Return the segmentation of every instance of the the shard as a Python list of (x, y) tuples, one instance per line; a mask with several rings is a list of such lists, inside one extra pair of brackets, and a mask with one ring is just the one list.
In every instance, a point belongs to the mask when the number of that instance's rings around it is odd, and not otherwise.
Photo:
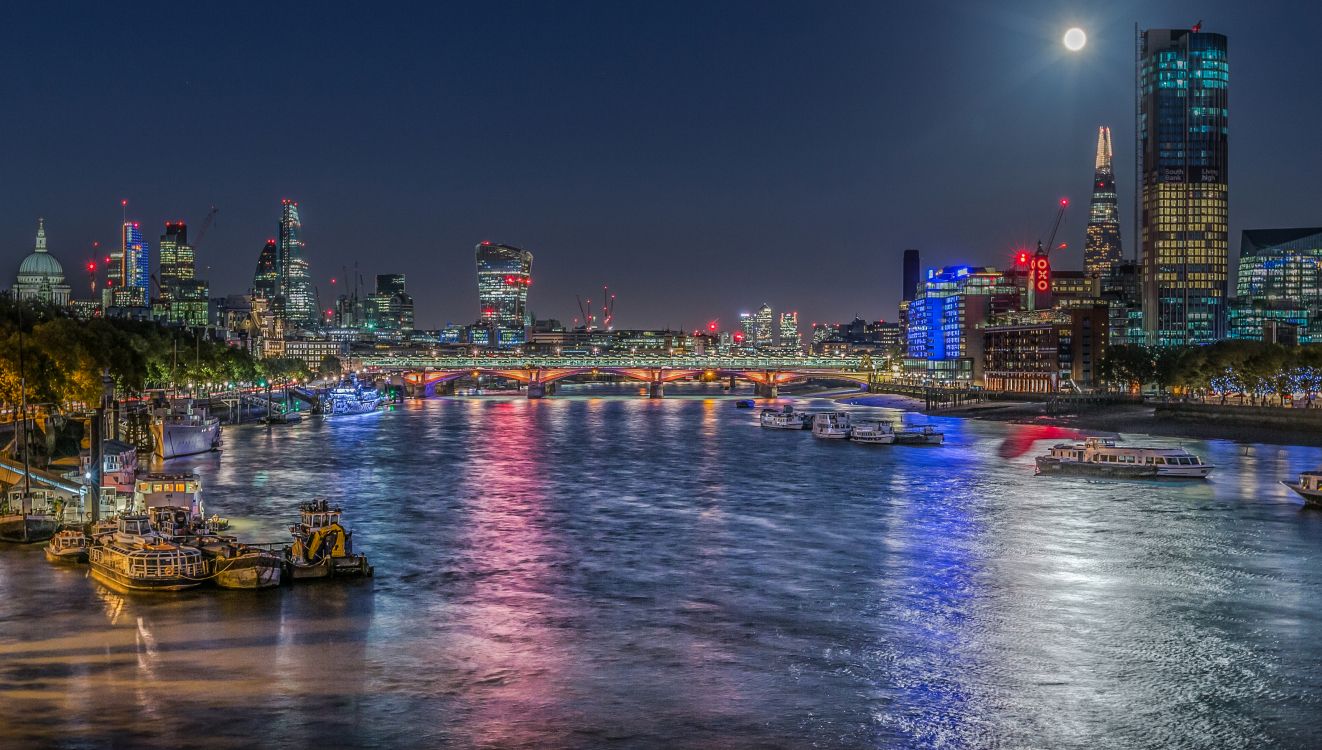
[(1094, 179), (1084, 254), (1085, 272), (1092, 276), (1106, 276), (1115, 265), (1122, 261), (1122, 250), (1118, 214), (1115, 178), (1112, 166), (1112, 146), (1109, 126), (1100, 126), (1098, 133)]

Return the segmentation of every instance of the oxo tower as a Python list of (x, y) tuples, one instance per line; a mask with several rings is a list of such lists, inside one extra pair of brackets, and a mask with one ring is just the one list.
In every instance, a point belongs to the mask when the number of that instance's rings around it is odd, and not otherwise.
[(1086, 235), (1084, 258), (1085, 272), (1090, 276), (1103, 276), (1122, 260), (1122, 254), (1115, 181), (1112, 165), (1112, 149), (1110, 129), (1106, 126), (1100, 126), (1098, 135), (1092, 196)]

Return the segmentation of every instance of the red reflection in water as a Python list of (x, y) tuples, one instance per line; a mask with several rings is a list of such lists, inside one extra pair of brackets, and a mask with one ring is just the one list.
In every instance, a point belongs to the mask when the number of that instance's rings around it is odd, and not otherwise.
[(552, 567), (565, 553), (548, 532), (543, 460), (538, 409), (551, 408), (532, 401), (474, 403), (481, 416), (475, 419), (465, 485), (476, 489), (476, 495), (470, 498), (463, 555), (475, 582), (472, 592), (458, 608), (456, 625), (464, 648), (459, 667), (475, 689), (465, 724), (476, 745), (521, 746), (539, 739), (544, 742), (548, 728), (536, 718), (546, 715), (546, 707), (564, 695), (569, 648), (554, 624), (559, 620), (556, 590), (558, 576)]
[(998, 449), (998, 455), (1004, 458), (1012, 458), (1020, 456), (1030, 450), (1036, 441), (1052, 439), (1059, 440), (1074, 440), (1084, 438), (1084, 433), (1078, 429), (1063, 427), (1043, 425), (1023, 425), (1014, 427), (1011, 432), (1002, 442)]

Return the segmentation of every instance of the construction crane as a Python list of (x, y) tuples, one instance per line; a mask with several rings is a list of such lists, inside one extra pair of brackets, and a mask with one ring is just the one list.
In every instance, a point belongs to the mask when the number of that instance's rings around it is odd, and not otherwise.
[(611, 330), (613, 323), (615, 299), (615, 295), (609, 293), (608, 286), (603, 283), (602, 318), (602, 327), (606, 330)]
[(213, 225), (218, 211), (218, 207), (212, 205), (201, 223), (200, 227), (192, 243), (191, 243), (195, 251), (208, 231)]
[(1065, 212), (1069, 204), (1068, 198), (1061, 198), (1059, 202), (1059, 208), (1049, 233), (1047, 241), (1044, 248), (1043, 244), (1039, 239), (1038, 246), (1038, 254), (1048, 255), (1054, 249), (1064, 249), (1067, 246), (1063, 242), (1059, 248), (1056, 248), (1054, 244), (1058, 231), (1062, 223)]

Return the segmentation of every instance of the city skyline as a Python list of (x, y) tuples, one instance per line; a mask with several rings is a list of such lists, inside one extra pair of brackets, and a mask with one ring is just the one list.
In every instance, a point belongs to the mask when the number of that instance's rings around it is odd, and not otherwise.
[[(467, 267), (474, 242), (490, 236), (538, 251), (540, 271), (528, 308), (539, 317), (573, 318), (575, 292), (608, 282), (620, 295), (620, 326), (693, 328), (714, 317), (728, 323), (763, 299), (800, 310), (803, 321), (894, 318), (900, 291), (890, 280), (905, 248), (921, 249), (925, 267), (970, 263), (1007, 267), (1010, 250), (1040, 236), (1058, 196), (1074, 201), (1061, 233), (1069, 248), (1055, 267), (1081, 269), (1091, 144), (1099, 125), (1113, 128), (1122, 238), (1133, 252), (1133, 28), (1205, 24), (1231, 35), (1235, 65), (1235, 191), (1230, 213), (1232, 257), (1243, 228), (1316, 225), (1317, 190), (1307, 177), (1321, 165), (1304, 126), (1317, 104), (1303, 100), (1298, 118), (1270, 118), (1273, 93), (1306, 85), (1307, 67), (1285, 37), (1303, 39), (1313, 9), (1248, 13), (1229, 4), (1120, 5), (1099, 17), (1027, 2), (1002, 12), (903, 11), (906, 19), (943, 28), (926, 53), (968, 63), (985, 56), (987, 70), (968, 68), (967, 81), (932, 71), (912, 83), (886, 65), (916, 52), (915, 42), (886, 31), (896, 18), (865, 7), (841, 8), (798, 29), (787, 6), (759, 6), (760, 37), (716, 16), (697, 39), (666, 36), (651, 49), (654, 71), (627, 49), (641, 32), (604, 6), (555, 24), (583, 23), (607, 45), (599, 52), (620, 71), (599, 88), (589, 75), (612, 69), (575, 56), (542, 73), (565, 92), (565, 106), (536, 109), (548, 127), (467, 128), (462, 111), (483, 101), (477, 91), (461, 88), (462, 108), (443, 103), (437, 87), (424, 113), (392, 99), (365, 102), (391, 111), (405, 106), (405, 125), (385, 126), (361, 114), (319, 136), (309, 124), (235, 123), (225, 95), (233, 52), (208, 62), (201, 52), (181, 54), (177, 70), (144, 72), (130, 56), (116, 64), (130, 67), (112, 89), (145, 102), (176, 97), (234, 129), (223, 161), (182, 131), (194, 126), (211, 135), (221, 125), (184, 118), (180, 128), (126, 134), (117, 126), (64, 153), (58, 139), (85, 135), (77, 123), (39, 133), (20, 123), (18, 135), (33, 144), (18, 160), (52, 162), (5, 196), (0, 219), (6, 261), (13, 265), (29, 252), (32, 221), (45, 216), (53, 254), (70, 269), (83, 266), (94, 240), (113, 248), (121, 198), (148, 235), (169, 218), (199, 224), (211, 204), (222, 209), (215, 226), (197, 250), (198, 276), (210, 280), (214, 297), (248, 289), (255, 252), (270, 234), (270, 203), (287, 194), (301, 203), (312, 281), (325, 297), (328, 279), (356, 261), (370, 272), (407, 272), (418, 295), (418, 326), (470, 321), (475, 297)], [(283, 57), (238, 65), (234, 76), (285, 63), (302, 83), (278, 89), (313, 116), (324, 115), (339, 66), (317, 53), (314, 64)], [(532, 63), (521, 57), (480, 74), (485, 81), (514, 85), (501, 106), (545, 105), (545, 97), (527, 85)], [(992, 194), (940, 180), (957, 161), (996, 173), (1014, 188)], [(424, 121), (442, 128), (441, 145), (426, 140), (419, 160), (407, 161), (388, 142)], [(38, 85), (70, 64), (49, 55), (36, 57), (20, 106), (46, 96)], [(597, 110), (614, 118), (606, 140), (589, 142), (569, 129)], [(1072, 56), (1059, 46), (1060, 29), (1074, 22), (1089, 28), (1089, 46)], [(461, 38), (454, 50), (422, 62), (455, 75), (469, 71)], [(644, 14), (662, 33), (688, 27), (690, 9)], [(106, 42), (74, 35), (44, 42), (51, 53), (76, 44), (102, 50)], [(633, 92), (645, 83), (679, 114), (651, 121), (659, 105)], [(237, 99), (240, 110), (273, 102), (275, 84)], [(683, 54), (697, 51), (720, 73), (704, 82)], [(690, 117), (712, 102), (723, 102), (724, 124)], [(320, 21), (333, 39), (347, 34), (347, 19), (331, 14)], [(869, 103), (875, 97), (894, 102), (912, 95), (911, 106), (898, 112)], [(772, 95), (780, 87), (801, 98), (789, 109)], [(494, 21), (475, 10), (465, 21), (478, 31)], [(388, 73), (383, 62), (362, 72), (367, 83)], [(738, 63), (732, 42), (767, 72)], [(828, 39), (842, 41), (839, 54), (819, 59)], [(668, 94), (663, 82), (692, 86), (691, 95)], [(952, 91), (966, 102), (957, 112), (942, 104)], [(867, 32), (883, 49), (860, 52)], [(948, 91), (942, 97), (912, 88), (919, 83)], [(535, 7), (517, 25), (546, 20)], [(87, 166), (76, 185), (58, 177)], [(822, 70), (797, 72), (810, 56)], [(215, 43), (209, 31), (198, 40), (204, 52)], [(458, 149), (476, 153), (445, 166)], [(771, 59), (770, 49), (786, 49), (785, 60)], [(328, 142), (347, 139), (342, 156)], [(1037, 115), (1001, 117), (1019, 108)]]

